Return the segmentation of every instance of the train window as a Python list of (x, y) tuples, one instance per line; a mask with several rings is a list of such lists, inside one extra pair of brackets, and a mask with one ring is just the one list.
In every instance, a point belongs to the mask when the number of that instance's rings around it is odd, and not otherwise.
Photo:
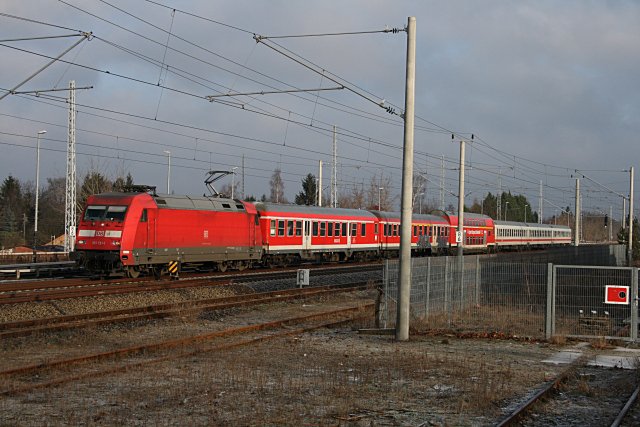
[(361, 236), (366, 236), (366, 225), (367, 224), (363, 223), (361, 225)]
[(285, 220), (278, 220), (278, 236), (284, 236), (285, 230)]
[(377, 235), (378, 235), (379, 231), (379, 225), (380, 224), (376, 223), (374, 225), (374, 234)]
[(357, 235), (357, 223), (351, 223), (351, 235), (352, 237), (356, 237)]
[(96, 220), (100, 220), (104, 219), (104, 216), (106, 212), (106, 206), (95, 206), (89, 205), (91, 206), (88, 206), (85, 212), (84, 220), (89, 221)]
[(326, 235), (326, 222), (321, 222), (320, 225), (320, 236), (323, 237)]
[(347, 236), (347, 223), (342, 223), (342, 236), (345, 237)]
[(417, 235), (417, 228), (418, 228), (415, 224), (413, 227), (413, 236), (416, 237)]
[(393, 224), (393, 236), (398, 236), (398, 224)]
[(314, 221), (313, 224), (313, 236), (318, 236), (318, 222)]
[(333, 228), (334, 224), (330, 222), (328, 224), (328, 228), (327, 235), (328, 237), (332, 237), (333, 235)]
[(258, 215), (254, 215), (254, 222), (256, 226), (259, 226), (259, 219)]
[(228, 209), (232, 208), (231, 207), (230, 204), (226, 203), (222, 203), (222, 207)]
[(302, 221), (296, 221), (295, 224), (296, 229), (295, 234), (297, 236), (301, 236), (302, 234)]
[(113, 221), (123, 221), (125, 217), (127, 206), (108, 206), (107, 208), (106, 215), (106, 219)]
[(147, 210), (146, 208), (142, 210), (141, 219), (140, 217), (140, 222), (147, 222)]
[(287, 223), (287, 236), (293, 236), (294, 234), (294, 230), (295, 222), (291, 220), (290, 219)]
[(270, 236), (275, 236), (276, 234), (276, 220), (270, 220)]
[(242, 204), (236, 204), (236, 208), (239, 210), (244, 210), (244, 205)]
[(339, 237), (340, 235), (340, 227), (341, 227), (340, 223), (335, 223), (335, 227), (334, 234), (335, 237)]

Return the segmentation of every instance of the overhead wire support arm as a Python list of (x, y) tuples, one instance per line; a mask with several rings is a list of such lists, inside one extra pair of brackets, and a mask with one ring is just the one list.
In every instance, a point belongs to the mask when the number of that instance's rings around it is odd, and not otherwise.
[(15, 90), (19, 88), (23, 85), (28, 82), (39, 74), (54, 63), (56, 62), (82, 42), (86, 40), (90, 40), (92, 36), (92, 32), (85, 32), (81, 34), (82, 38), (68, 48), (55, 58), (50, 61), (26, 79), (24, 80), (2, 95), (0, 95), (0, 100), (4, 99), (7, 95), (15, 93)]
[[(620, 197), (626, 198), (628, 201), (628, 196), (622, 194), (596, 181), (585, 175), (581, 172), (579, 170), (575, 170), (576, 174), (578, 174), (583, 178), (591, 182), (616, 195)], [(629, 172), (627, 171), (620, 171), (623, 172)], [(572, 174), (572, 178), (574, 177)]]
[(261, 40), (255, 40), (260, 41), (266, 39), (298, 38), (315, 37), (333, 36), (354, 35), (370, 34), (381, 33), (391, 33), (406, 32), (406, 28), (398, 29), (400, 28), (392, 28), (386, 27), (385, 29), (381, 30), (360, 31), (354, 32), (325, 33), (312, 34), (292, 35), (270, 36), (264, 36), (254, 35), (254, 38), (257, 37)]
[(4, 39), (0, 40), (1, 43), (7, 42), (26, 41), (41, 40), (58, 38), (62, 38), (77, 37), (83, 35), (81, 34), (70, 34), (66, 35), (50, 36), (32, 37), (24, 38), (8, 39)]
[(35, 94), (37, 97), (40, 93), (53, 92), (63, 91), (76, 90), (87, 90), (92, 89), (95, 87), (93, 86), (86, 86), (84, 87), (77, 87), (72, 89), (68, 88), (61, 88), (47, 89), (41, 90), (19, 91), (13, 91), (10, 93), (15, 94)]
[[(343, 87), (349, 91), (382, 108), (390, 114), (399, 115), (404, 119), (404, 113), (398, 114), (392, 106), (385, 106), (385, 100), (376, 100), (344, 84), (337, 79), (331, 77), (324, 73), (324, 70), (320, 71), (313, 67), (289, 54), (286, 53), (267, 42), (267, 40), (271, 37), (254, 34), (253, 37), (256, 43), (261, 43), (265, 46), (306, 68)], [(391, 30), (387, 31), (383, 30), (376, 32), (394, 32)], [(278, 37), (284, 37), (283, 35)]]
[(341, 90), (346, 88), (342, 84), (341, 86), (329, 88), (300, 89), (285, 90), (269, 91), (263, 91), (240, 93), (232, 93), (206, 96), (207, 99), (212, 102), (216, 98), (225, 97), (244, 96), (255, 95), (278, 94), (290, 93), (305, 92), (331, 91), (336, 90)]

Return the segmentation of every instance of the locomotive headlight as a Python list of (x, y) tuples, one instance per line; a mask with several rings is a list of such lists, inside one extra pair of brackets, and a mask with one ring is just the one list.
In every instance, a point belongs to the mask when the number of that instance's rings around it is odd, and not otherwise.
[(84, 240), (78, 240), (78, 244), (79, 244), (83, 245), (81, 244), (86, 244), (86, 241)]
[(116, 246), (120, 246), (120, 241), (112, 241), (112, 245)]

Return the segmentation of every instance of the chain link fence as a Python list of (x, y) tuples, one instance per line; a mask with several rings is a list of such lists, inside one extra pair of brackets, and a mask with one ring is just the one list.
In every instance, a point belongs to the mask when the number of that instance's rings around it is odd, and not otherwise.
[[(604, 303), (604, 291), (606, 285), (623, 283), (633, 295), (637, 295), (637, 279), (633, 294), (633, 268), (574, 268), (566, 264), (598, 261), (613, 266), (624, 264), (625, 246), (568, 248), (564, 251), (556, 251), (552, 254), (518, 254), (505, 257), (483, 256), (412, 258), (411, 277), (411, 316), (413, 324), (422, 323), (430, 330), (451, 330), (464, 333), (500, 333), (548, 339), (552, 334), (614, 336), (631, 338), (636, 337), (633, 333), (632, 307), (635, 301), (625, 308)], [(399, 260), (389, 260), (385, 262), (383, 286), (384, 293), (381, 321), (383, 327), (395, 327), (399, 269)], [(609, 316), (610, 322), (592, 320), (603, 327), (588, 326), (594, 310), (598, 317)], [(552, 261), (565, 264), (559, 271), (552, 265)]]

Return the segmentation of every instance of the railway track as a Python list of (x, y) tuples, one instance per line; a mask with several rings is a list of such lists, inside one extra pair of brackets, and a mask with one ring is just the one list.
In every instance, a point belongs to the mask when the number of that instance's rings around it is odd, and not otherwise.
[[(249, 282), (292, 279), (296, 277), (297, 269), (288, 269), (276, 271), (256, 271), (234, 274), (194, 274), (186, 275), (178, 280), (167, 279), (159, 281), (148, 278), (120, 280), (115, 280), (100, 282), (78, 279), (61, 279), (46, 281), (5, 283), (0, 288), (0, 305), (45, 301), (103, 295), (113, 295), (139, 292), (188, 288), (202, 286), (215, 286), (232, 284), (244, 284)], [(314, 274), (335, 275), (351, 271), (360, 272), (381, 270), (380, 264), (354, 265), (314, 269)]]
[(640, 390), (640, 386), (633, 386), (632, 383), (637, 383), (636, 379), (637, 375), (633, 375), (627, 370), (590, 366), (591, 355), (587, 354), (577, 359), (555, 378), (547, 382), (519, 405), (496, 425), (500, 427), (515, 426), (580, 425), (605, 426), (636, 425), (637, 421), (624, 420), (636, 401)]
[(333, 327), (370, 316), (374, 304), (363, 304), (336, 309), (321, 311), (310, 314), (237, 327), (232, 327), (222, 330), (135, 346), (118, 348), (107, 351), (92, 353), (6, 369), (0, 372), (3, 384), (0, 389), (0, 395), (8, 396), (40, 389), (55, 387), (67, 383), (104, 376), (170, 360), (192, 356), (202, 353), (222, 351), (242, 346), (256, 345), (262, 342), (300, 334), (320, 328)]
[(367, 289), (367, 283), (352, 285), (331, 285), (300, 289), (292, 289), (255, 293), (225, 297), (140, 307), (74, 315), (61, 316), (4, 323), (0, 324), (0, 340), (3, 339), (28, 336), (33, 334), (101, 326), (117, 323), (122, 323), (191, 315), (209, 311), (252, 306), (269, 303), (289, 301), (296, 299), (315, 297), (342, 292), (347, 292)]

